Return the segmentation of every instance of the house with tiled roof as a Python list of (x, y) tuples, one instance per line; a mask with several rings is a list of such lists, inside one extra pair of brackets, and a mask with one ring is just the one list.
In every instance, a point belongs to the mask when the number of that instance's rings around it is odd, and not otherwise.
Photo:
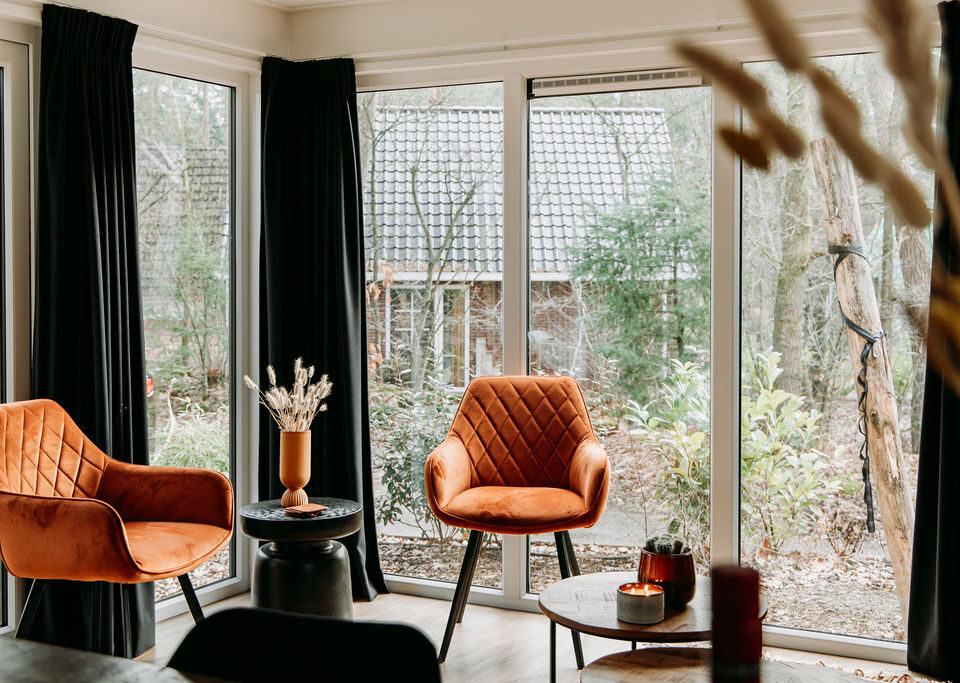
[[(365, 241), (369, 282), (377, 284), (368, 336), (374, 346), (370, 353), (386, 362), (403, 363), (411, 347), (429, 345), (442, 366), (440, 377), (458, 386), (474, 375), (501, 371), (499, 306), (503, 264), (503, 110), (493, 107), (380, 107), (376, 110), (373, 139), (364, 174), (366, 194)], [(560, 302), (570, 298), (571, 246), (582, 245), (592, 212), (608, 212), (626, 201), (641, 201), (651, 181), (672, 171), (671, 142), (663, 110), (652, 108), (530, 108), (530, 167), (529, 190), (530, 276), (532, 293)], [(533, 314), (531, 321), (531, 367), (552, 372), (570, 370), (561, 345), (550, 345), (559, 322), (537, 319), (550, 313)], [(424, 318), (429, 317), (433, 340), (421, 339)], [(575, 318), (562, 304), (554, 313), (565, 319)], [(422, 297), (427, 288), (433, 300), (426, 304)], [(439, 282), (428, 289), (424, 282)]]

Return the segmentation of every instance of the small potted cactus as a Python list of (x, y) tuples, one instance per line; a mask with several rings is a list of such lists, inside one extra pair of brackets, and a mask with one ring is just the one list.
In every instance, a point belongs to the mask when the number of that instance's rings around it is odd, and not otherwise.
[(693, 597), (696, 589), (695, 569), (691, 549), (684, 539), (674, 534), (666, 533), (649, 538), (642, 549), (638, 572), (638, 581), (659, 584), (664, 590), (665, 607), (669, 609), (682, 610)]

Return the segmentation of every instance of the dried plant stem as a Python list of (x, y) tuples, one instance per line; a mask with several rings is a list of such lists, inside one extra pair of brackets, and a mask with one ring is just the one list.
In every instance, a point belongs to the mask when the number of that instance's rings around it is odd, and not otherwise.
[(766, 91), (762, 82), (744, 72), (738, 63), (720, 56), (711, 51), (682, 41), (675, 46), (679, 54), (698, 69), (714, 78), (720, 85), (735, 95), (744, 108), (749, 112), (759, 132), (757, 136), (748, 136), (749, 140), (727, 134), (727, 139), (743, 144), (749, 143), (750, 148), (760, 145), (763, 149), (764, 154), (754, 154), (755, 159), (765, 158), (769, 149), (777, 149), (789, 158), (800, 158), (805, 148), (805, 141), (800, 133), (773, 112), (769, 105)]
[(294, 364), (294, 385), (291, 391), (276, 385), (276, 375), (272, 366), (267, 366), (267, 374), (272, 386), (264, 392), (249, 376), (244, 375), (244, 380), (248, 387), (258, 392), (259, 401), (268, 411), (281, 430), (291, 432), (301, 432), (309, 430), (313, 420), (318, 412), (325, 411), (327, 406), (322, 401), (331, 393), (332, 385), (326, 374), (322, 375), (317, 383), (307, 384), (314, 374), (315, 367), (303, 368), (302, 359), (298, 358)]
[[(864, 178), (881, 185), (897, 213), (906, 223), (922, 228), (930, 223), (931, 214), (921, 193), (899, 167), (873, 147), (863, 135), (859, 107), (829, 72), (815, 65), (808, 56), (804, 43), (778, 5), (771, 0), (744, 0), (768, 44), (786, 70), (805, 74), (819, 96), (821, 118), (828, 131)], [(875, 12), (874, 23), (888, 47), (888, 61), (896, 64), (898, 77), (906, 92), (920, 103), (908, 106), (909, 120), (914, 123), (927, 116), (927, 125), (913, 137), (914, 144), (925, 153), (920, 158), (934, 159), (936, 155), (930, 124), (932, 113), (929, 55), (925, 60), (916, 48), (905, 47), (898, 42), (910, 38), (915, 42), (921, 27), (915, 8), (900, 6), (906, 0), (872, 0), (873, 4), (883, 9)], [(789, 157), (796, 158), (802, 154), (804, 146), (801, 134), (769, 109), (767, 94), (762, 84), (744, 72), (737, 63), (719, 56), (704, 48), (683, 43), (677, 46), (678, 53), (736, 96), (752, 117), (760, 134), (752, 139), (765, 145), (765, 151), (776, 148)], [(769, 160), (746, 143), (751, 141), (721, 131), (721, 136), (730, 147), (754, 152), (750, 157), (741, 155), (747, 164), (759, 159), (761, 168), (769, 167)], [(904, 26), (887, 26), (898, 21)]]

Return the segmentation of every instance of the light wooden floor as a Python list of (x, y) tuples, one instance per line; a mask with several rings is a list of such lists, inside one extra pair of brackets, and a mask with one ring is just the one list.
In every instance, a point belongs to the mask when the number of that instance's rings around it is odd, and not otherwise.
[[(468, 604), (463, 621), (455, 632), (446, 663), (442, 667), (444, 681), (449, 683), (545, 681), (549, 671), (549, 628), (547, 618), (542, 615)], [(410, 623), (420, 628), (438, 645), (442, 639), (450, 602), (397, 594), (381, 595), (370, 603), (355, 602), (355, 619), (362, 620)], [(788, 661), (815, 663), (821, 661), (828, 666), (853, 672), (859, 669), (871, 676), (880, 672), (892, 677), (908, 672), (906, 667), (764, 647), (767, 656)], [(193, 623), (188, 613), (162, 622), (157, 627), (157, 646), (137, 659), (163, 664), (167, 661)], [(579, 681), (569, 631), (558, 626), (557, 681), (568, 683)], [(630, 649), (628, 643), (583, 635), (584, 655), (587, 663), (607, 654)], [(244, 594), (204, 607), (208, 615), (226, 607), (249, 606), (249, 594)], [(915, 681), (927, 680), (914, 676)]]

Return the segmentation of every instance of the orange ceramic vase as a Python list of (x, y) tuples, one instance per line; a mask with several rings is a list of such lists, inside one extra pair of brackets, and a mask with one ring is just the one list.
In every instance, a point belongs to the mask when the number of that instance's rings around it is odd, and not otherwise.
[(280, 478), (286, 489), (281, 498), (281, 504), (284, 508), (308, 503), (308, 497), (303, 487), (308, 483), (310, 477), (311, 431), (299, 432), (282, 431), (280, 435)]
[(663, 587), (666, 609), (682, 610), (693, 597), (695, 592), (696, 586), (695, 568), (691, 552), (675, 554), (659, 554), (648, 551), (644, 547), (641, 551), (641, 556), (638, 571), (638, 581), (653, 583)]

